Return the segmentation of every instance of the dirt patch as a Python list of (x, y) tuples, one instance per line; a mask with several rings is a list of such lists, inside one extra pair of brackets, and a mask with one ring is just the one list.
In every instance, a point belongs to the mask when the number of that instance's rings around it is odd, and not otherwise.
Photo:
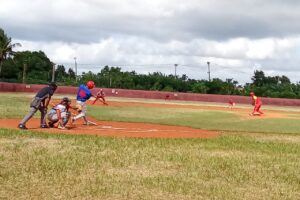
[[(112, 136), (115, 137), (125, 137), (148, 138), (209, 138), (218, 136), (220, 134), (218, 132), (205, 130), (196, 129), (185, 127), (171, 126), (154, 124), (138, 123), (115, 122), (101, 121), (96, 121), (97, 125), (87, 125), (80, 124), (80, 120), (76, 123), (68, 130), (61, 130), (53, 128), (49, 129), (43, 129), (39, 128), (39, 119), (31, 119), (26, 125), (30, 131), (40, 131), (52, 133), (74, 134), (85, 135)], [(16, 129), (20, 119), (0, 119), (0, 128), (11, 128)]]

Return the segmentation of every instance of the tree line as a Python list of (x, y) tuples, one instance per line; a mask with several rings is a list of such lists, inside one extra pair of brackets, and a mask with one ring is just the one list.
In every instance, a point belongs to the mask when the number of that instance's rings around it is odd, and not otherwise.
[[(287, 76), (266, 76), (263, 71), (258, 70), (254, 72), (251, 81), (253, 82), (241, 85), (235, 80), (229, 78), (225, 80), (215, 78), (210, 81), (206, 80), (202, 80), (190, 79), (187, 75), (177, 76), (164, 74), (160, 72), (156, 72), (147, 74), (139, 74), (134, 71), (129, 71), (123, 72), (121, 68), (117, 66), (105, 66), (98, 72), (94, 72), (88, 71), (77, 77), (74, 71), (70, 67), (67, 71), (64, 65), (57, 65), (55, 71), (55, 81), (60, 85), (65, 85), (76, 86), (81, 83), (85, 83), (89, 80), (93, 80), (98, 87), (109, 88), (164, 91), (177, 92), (187, 92), (209, 94), (244, 95), (249, 95), (250, 91), (254, 91), (257, 95), (265, 97), (296, 98), (300, 98), (300, 83), (292, 83)], [(4, 31), (0, 27), (0, 81), (21, 83), (40, 84), (48, 83), (52, 78), (53, 64), (44, 52), (40, 51), (19, 51), (15, 52), (14, 48), (22, 44), (12, 42), (11, 38), (6, 35)]]

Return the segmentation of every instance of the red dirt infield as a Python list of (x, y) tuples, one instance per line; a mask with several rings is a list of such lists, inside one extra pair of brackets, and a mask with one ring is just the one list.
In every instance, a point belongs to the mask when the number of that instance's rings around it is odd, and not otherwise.
[[(191, 128), (185, 127), (171, 126), (154, 124), (140, 123), (113, 122), (111, 121), (98, 121), (92, 120), (98, 124), (96, 125), (82, 125), (80, 120), (67, 130), (62, 130), (54, 128), (48, 129), (43, 129), (39, 128), (39, 119), (34, 118), (29, 121), (26, 125), (30, 131), (39, 131), (53, 133), (73, 134), (82, 135), (112, 136), (113, 137), (124, 137), (147, 138), (208, 138), (215, 137), (219, 135), (217, 132)], [(0, 128), (9, 128), (16, 129), (20, 119), (0, 119)], [(28, 130), (24, 130), (25, 133)]]

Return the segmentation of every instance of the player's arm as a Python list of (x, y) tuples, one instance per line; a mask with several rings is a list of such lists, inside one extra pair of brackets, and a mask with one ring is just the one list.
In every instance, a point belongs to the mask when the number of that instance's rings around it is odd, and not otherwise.
[(257, 97), (255, 95), (253, 98), (253, 103), (255, 107), (257, 104)]
[(58, 108), (56, 111), (56, 112), (58, 119), (58, 124), (61, 124), (62, 126), (63, 122), (61, 116), (61, 112)]
[(47, 110), (51, 97), (46, 97), (46, 98), (43, 102), (43, 107), (46, 111)]

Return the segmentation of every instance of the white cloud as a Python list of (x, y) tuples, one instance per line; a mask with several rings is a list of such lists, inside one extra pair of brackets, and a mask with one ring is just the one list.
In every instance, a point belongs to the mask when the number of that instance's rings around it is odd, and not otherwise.
[[(97, 71), (101, 65), (119, 65), (126, 69), (145, 73), (156, 71), (161, 71), (168, 74), (174, 72), (174, 63), (179, 63), (178, 74), (186, 74), (192, 78), (207, 78), (207, 60), (212, 63), (212, 77), (229, 78), (233, 77), (242, 83), (249, 81), (255, 69), (260, 69), (272, 74), (289, 74), (293, 81), (299, 80), (296, 74), (300, 72), (298, 65), (300, 58), (300, 22), (300, 2), (293, 0), (261, 0), (234, 0), (230, 1), (222, 0), (154, 0), (150, 1), (142, 0), (66, 0), (62, 1), (52, 0), (0, 0), (0, 25), (14, 40), (22, 44), (21, 50), (43, 50), (54, 63), (66, 63), (72, 66), (76, 56), (81, 70), (93, 69), (97, 64)], [(96, 64), (92, 66), (79, 64)]]

